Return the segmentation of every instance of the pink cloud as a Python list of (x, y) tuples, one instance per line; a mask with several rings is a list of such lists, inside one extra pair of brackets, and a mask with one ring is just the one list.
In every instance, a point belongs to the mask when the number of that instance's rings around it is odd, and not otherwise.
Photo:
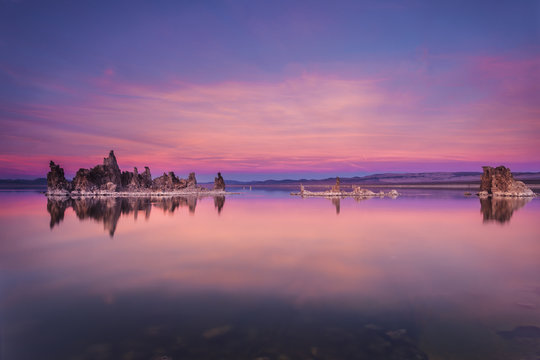
[[(82, 99), (61, 104), (22, 104), (1, 106), (10, 116), (2, 120), (6, 132), (2, 135), (4, 160), (0, 160), (0, 168), (9, 168), (14, 162), (4, 158), (12, 155), (37, 159), (42, 155), (65, 161), (68, 172), (73, 172), (80, 166), (89, 166), (99, 161), (109, 149), (115, 148), (124, 167), (149, 165), (157, 172), (170, 169), (184, 173), (193, 170), (211, 173), (219, 170), (232, 172), (329, 171), (345, 169), (363, 171), (382, 167), (375, 164), (455, 162), (539, 163), (540, 107), (532, 100), (538, 93), (537, 79), (538, 59), (458, 57), (460, 66), (446, 70), (428, 71), (431, 54), (423, 52), (419, 71), (412, 71), (413, 65), (386, 70), (386, 77), (379, 73), (372, 76), (349, 76), (320, 71), (308, 72), (271, 82), (224, 82), (209, 84), (193, 84), (172, 80), (163, 86), (122, 81), (110, 67), (102, 77), (91, 80), (94, 91)], [(460, 89), (473, 92), (476, 98), (470, 100), (459, 93)], [(446, 85), (451, 85), (453, 98), (445, 101)]]

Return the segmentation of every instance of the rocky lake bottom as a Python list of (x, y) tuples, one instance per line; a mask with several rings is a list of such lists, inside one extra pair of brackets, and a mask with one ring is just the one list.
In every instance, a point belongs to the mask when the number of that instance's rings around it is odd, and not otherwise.
[(540, 198), (516, 199), (481, 199), (463, 194), (463, 190), (400, 189), (398, 198), (305, 198), (289, 196), (289, 190), (238, 190), (238, 195), (201, 197), (50, 199), (37, 192), (0, 192), (0, 359), (8, 359), (322, 359), (508, 359), (539, 360), (540, 351)]

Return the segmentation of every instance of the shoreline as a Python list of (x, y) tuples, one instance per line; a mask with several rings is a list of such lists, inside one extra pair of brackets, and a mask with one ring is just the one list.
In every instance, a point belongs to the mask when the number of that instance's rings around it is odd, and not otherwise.
[[(363, 188), (409, 188), (413, 189), (416, 188), (420, 189), (424, 188), (427, 189), (454, 189), (459, 190), (463, 189), (479, 191), (479, 184), (467, 184), (455, 183), (453, 184), (341, 184), (341, 188), (353, 188), (353, 186), (360, 186)], [(237, 185), (235, 184), (227, 185), (230, 189), (231, 187), (238, 188), (247, 187), (251, 186), (253, 188), (298, 188), (302, 183), (298, 183), (294, 184), (256, 185)], [(329, 184), (304, 184), (304, 188), (323, 188), (327, 189), (332, 186)], [(532, 189), (540, 190), (540, 184), (526, 184)]]
[(110, 192), (106, 191), (88, 192), (81, 193), (75, 192), (51, 192), (47, 191), (44, 195), (47, 197), (55, 198), (96, 198), (100, 197), (104, 198), (131, 197), (192, 197), (219, 196), (234, 195), (241, 194), (238, 192), (230, 192), (221, 190), (217, 191), (213, 190), (207, 190), (199, 191), (196, 190), (192, 191), (170, 191), (164, 192), (160, 191), (152, 192)]
[(289, 194), (293, 196), (308, 197), (315, 197), (338, 198), (344, 198), (348, 197), (359, 198), (372, 198), (377, 197), (381, 198), (388, 197), (395, 199), (400, 195), (397, 190), (393, 189), (386, 193), (381, 190), (380, 192), (376, 193), (372, 191), (367, 189), (363, 189), (359, 187), (353, 187), (353, 191), (344, 191), (340, 189), (339, 181), (338, 179), (336, 184), (331, 190), (316, 192), (305, 190), (304, 186), (301, 185), (301, 189), (300, 192), (292, 192)]

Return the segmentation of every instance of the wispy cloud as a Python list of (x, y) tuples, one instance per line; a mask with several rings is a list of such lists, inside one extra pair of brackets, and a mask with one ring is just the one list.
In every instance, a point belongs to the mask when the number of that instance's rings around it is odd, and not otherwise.
[[(540, 108), (538, 100), (539, 58), (520, 59), (493, 57), (461, 57), (449, 59), (451, 66), (439, 66), (431, 70), (433, 59), (424, 53), (414, 72), (410, 66), (383, 69), (373, 76), (359, 75), (351, 76), (339, 71), (306, 71), (276, 81), (242, 82), (230, 81), (207, 84), (186, 83), (172, 79), (164, 84), (133, 82), (119, 76), (112, 67), (105, 68), (100, 76), (79, 80), (89, 87), (74, 100), (58, 98), (54, 105), (46, 101), (0, 104), (2, 124), (0, 171), (17, 168), (16, 163), (24, 163), (33, 171), (45, 171), (44, 166), (34, 164), (48, 157), (60, 160), (72, 174), (78, 166), (91, 166), (111, 148), (116, 149), (124, 167), (150, 165), (158, 171), (164, 170), (213, 172), (218, 170), (231, 172), (368, 171), (381, 168), (380, 164), (450, 162), (495, 162), (539, 164)], [(59, 86), (57, 91), (64, 94), (66, 87)]]

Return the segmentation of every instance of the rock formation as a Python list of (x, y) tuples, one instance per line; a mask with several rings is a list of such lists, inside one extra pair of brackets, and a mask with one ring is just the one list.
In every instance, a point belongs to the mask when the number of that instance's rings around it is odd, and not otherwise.
[(352, 193), (357, 196), (377, 196), (377, 194), (367, 189), (364, 189), (359, 186), (353, 186), (353, 190)]
[(111, 150), (108, 157), (104, 158), (103, 165), (103, 170), (105, 174), (105, 178), (104, 181), (112, 183), (117, 186), (121, 186), (121, 172), (119, 167), (115, 156), (113, 150)]
[(161, 176), (154, 179), (152, 188), (155, 190), (172, 191), (180, 189), (187, 187), (187, 181), (183, 179), (179, 179), (172, 171), (167, 174), (165, 173)]
[(220, 172), (218, 172), (217, 176), (214, 181), (214, 190), (225, 190), (225, 182)]
[(535, 196), (534, 192), (522, 182), (514, 179), (510, 169), (503, 166), (499, 166), (495, 168), (488, 166), (483, 166), (483, 173), (481, 177), (481, 182), (479, 195), (484, 197), (487, 196), (523, 197), (531, 197)]
[(197, 185), (197, 181), (195, 177), (195, 173), (193, 172), (191, 172), (188, 177), (186, 186), (191, 188), (192, 187), (196, 187)]
[(386, 197), (395, 198), (400, 195), (396, 190), (391, 190), (386, 193), (382, 190), (378, 193), (376, 193), (367, 189), (364, 189), (359, 186), (355, 185), (352, 186), (352, 191), (345, 191), (340, 188), (340, 178), (336, 178), (336, 183), (331, 189), (323, 191), (307, 191), (301, 183), (300, 188), (300, 192), (292, 192), (291, 195), (296, 195), (304, 197), (321, 197), (334, 198), (334, 197), (341, 198), (350, 197), (357, 198)]
[[(198, 186), (194, 172), (190, 173), (187, 179), (178, 178), (173, 172), (166, 173), (152, 180), (150, 169), (146, 166), (143, 173), (139, 174), (138, 169), (134, 167), (133, 172), (120, 170), (114, 153), (111, 149), (108, 157), (104, 158), (103, 163), (90, 169), (79, 169), (71, 182), (65, 179), (63, 168), (50, 161), (50, 171), (47, 176), (49, 195), (105, 195), (143, 193), (190, 193), (209, 192), (205, 188)], [(219, 172), (218, 176), (214, 190), (221, 191), (225, 190), (225, 183)]]
[(76, 174), (72, 182), (73, 191), (81, 193), (95, 192), (99, 191), (112, 192), (119, 191), (122, 187), (122, 176), (113, 151), (111, 150), (108, 157), (104, 158), (102, 165), (98, 165), (90, 169), (79, 169)]
[(152, 185), (152, 179), (149, 167), (145, 166), (145, 171), (141, 175), (141, 179), (142, 181), (140, 185), (144, 187), (145, 188), (150, 188)]
[(71, 184), (66, 179), (64, 174), (64, 170), (58, 165), (57, 165), (51, 160), (49, 166), (51, 171), (47, 175), (47, 184), (49, 192), (64, 193), (68, 193), (71, 189)]
[(332, 187), (331, 191), (337, 193), (341, 191), (340, 188), (340, 178), (338, 177), (336, 177), (336, 184), (333, 186)]

